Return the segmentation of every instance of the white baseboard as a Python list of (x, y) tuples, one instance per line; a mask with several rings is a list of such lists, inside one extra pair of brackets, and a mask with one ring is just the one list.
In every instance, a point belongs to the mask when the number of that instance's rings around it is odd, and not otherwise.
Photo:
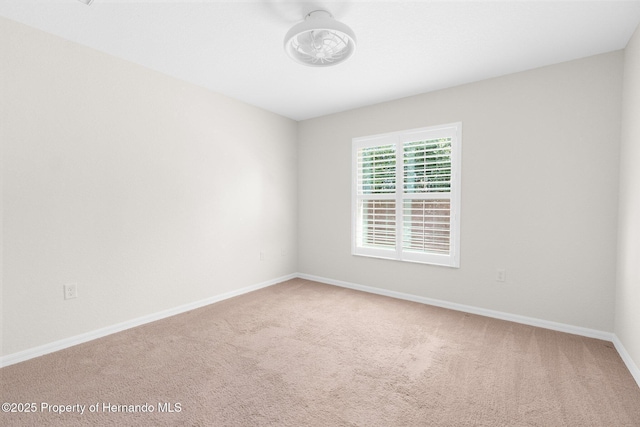
[(319, 282), (352, 289), (430, 305), (483, 316), (505, 320), (514, 322), (577, 335), (609, 341), (613, 341), (613, 333), (575, 326), (518, 315), (460, 304), (393, 291), (336, 280), (305, 274), (298, 274), (298, 277)]
[(351, 289), (435, 306), (514, 322), (577, 335), (613, 342), (616, 349), (640, 388), (640, 369), (634, 362), (617, 336), (613, 333), (570, 325), (517, 315), (444, 301), (393, 291), (346, 282), (307, 274), (297, 274), (299, 278), (305, 279)]
[(299, 273), (284, 276), (198, 301), (99, 329), (5, 356), (0, 358), (0, 367), (8, 366), (96, 339), (148, 323), (179, 314), (237, 296), (280, 283), (295, 278), (300, 278), (351, 289), (420, 303), (514, 322), (613, 342), (616, 349), (635, 380), (640, 387), (640, 369), (634, 362), (617, 336), (612, 333), (533, 318), (444, 301), (378, 288), (342, 281), (306, 274)]
[(614, 333), (613, 338), (613, 343), (616, 349), (627, 367), (640, 388), (640, 369), (635, 363), (618, 337)]
[(29, 349), (4, 356), (0, 360), (0, 367), (8, 366), (83, 343), (151, 322), (186, 312), (195, 309), (263, 288), (288, 280), (298, 277), (296, 273), (274, 279), (215, 296), (202, 300), (190, 303), (106, 327)]

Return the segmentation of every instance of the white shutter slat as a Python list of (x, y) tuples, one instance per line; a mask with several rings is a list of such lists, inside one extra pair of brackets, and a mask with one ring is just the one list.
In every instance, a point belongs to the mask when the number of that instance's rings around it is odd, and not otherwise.
[(449, 192), (451, 187), (451, 144), (452, 140), (449, 136), (448, 138), (430, 139), (405, 143), (403, 148), (404, 164), (403, 188), (405, 193)]
[(395, 200), (379, 199), (361, 201), (361, 241), (364, 246), (378, 246), (390, 248), (395, 247), (396, 243), (396, 204)]
[(411, 250), (429, 253), (449, 253), (450, 247), (450, 223), (451, 219), (450, 200), (427, 199), (419, 200), (410, 199), (403, 202), (403, 248)]
[(395, 145), (389, 144), (387, 145), (369, 147), (365, 147), (358, 150), (357, 169), (358, 167), (357, 180), (357, 184), (358, 194), (388, 194), (396, 192), (396, 162)]

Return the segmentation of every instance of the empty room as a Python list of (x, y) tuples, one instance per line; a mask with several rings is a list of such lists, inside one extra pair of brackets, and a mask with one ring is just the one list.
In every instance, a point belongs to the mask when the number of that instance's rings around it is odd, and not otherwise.
[(372, 426), (640, 426), (640, 1), (446, 1), (0, 0), (0, 142), (1, 146), (0, 425)]

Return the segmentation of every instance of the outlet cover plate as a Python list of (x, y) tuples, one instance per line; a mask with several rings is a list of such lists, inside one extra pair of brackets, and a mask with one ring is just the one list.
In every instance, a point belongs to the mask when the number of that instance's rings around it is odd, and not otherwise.
[(77, 298), (77, 284), (74, 283), (64, 284), (64, 298), (65, 300), (70, 299)]

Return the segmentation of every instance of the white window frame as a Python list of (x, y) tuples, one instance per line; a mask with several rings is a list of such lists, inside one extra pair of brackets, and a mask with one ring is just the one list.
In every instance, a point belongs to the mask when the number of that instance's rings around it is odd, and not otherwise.
[[(460, 215), (461, 193), (461, 154), (462, 122), (448, 124), (355, 138), (352, 141), (352, 228), (351, 242), (353, 255), (381, 258), (459, 268), (460, 264)], [(404, 184), (404, 144), (412, 142), (431, 140), (439, 138), (451, 138), (451, 167), (450, 192), (405, 193)], [(447, 254), (403, 249), (403, 211), (404, 201), (410, 199), (448, 199), (450, 204), (449, 250)], [(366, 195), (358, 191), (358, 153), (362, 148), (392, 145), (395, 149), (395, 191), (387, 194)], [(395, 246), (391, 248), (379, 246), (364, 246), (359, 240), (363, 230), (359, 229), (361, 222), (359, 208), (361, 200), (395, 200)]]

